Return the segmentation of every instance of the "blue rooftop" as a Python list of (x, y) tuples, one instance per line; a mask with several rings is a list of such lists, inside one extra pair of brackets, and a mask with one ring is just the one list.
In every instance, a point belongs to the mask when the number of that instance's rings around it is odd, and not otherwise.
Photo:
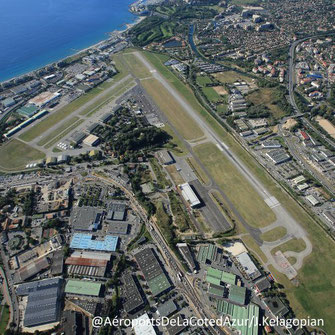
[(72, 238), (70, 245), (70, 248), (77, 249), (93, 250), (100, 251), (115, 251), (117, 246), (118, 241), (118, 237), (116, 236), (105, 236), (105, 240), (96, 240), (92, 239), (92, 235), (91, 234), (87, 234), (75, 233)]

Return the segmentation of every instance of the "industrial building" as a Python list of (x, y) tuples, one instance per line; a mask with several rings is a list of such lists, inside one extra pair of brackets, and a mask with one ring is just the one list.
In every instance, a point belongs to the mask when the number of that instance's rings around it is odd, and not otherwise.
[(133, 327), (135, 334), (136, 335), (156, 335), (156, 332), (154, 328), (151, 323), (151, 321), (147, 313), (144, 314), (136, 319), (133, 320)]
[(204, 245), (200, 246), (197, 256), (197, 260), (199, 263), (212, 264), (224, 264), (226, 263), (226, 259), (223, 254), (223, 250), (212, 244), (209, 244), (204, 246)]
[(305, 197), (307, 201), (309, 201), (312, 206), (315, 206), (319, 204), (320, 203), (313, 195), (309, 195)]
[(73, 210), (72, 213), (70, 220), (72, 227), (75, 231), (93, 231), (99, 229), (99, 228), (101, 224), (103, 215), (103, 211), (94, 207), (88, 207), (84, 206), (82, 207), (78, 207)]
[(206, 281), (211, 284), (219, 286), (224, 286), (224, 284), (226, 284), (235, 285), (236, 281), (236, 275), (210, 267), (207, 270), (206, 277)]
[(96, 146), (99, 142), (100, 141), (99, 137), (98, 137), (94, 135), (91, 134), (87, 136), (83, 141), (84, 144), (90, 146)]
[(122, 287), (122, 293), (124, 298), (123, 305), (124, 310), (128, 313), (133, 313), (139, 309), (140, 308), (144, 306), (144, 300), (140, 291), (139, 287), (132, 274), (128, 272), (126, 272), (122, 277), (123, 286)]
[(243, 305), (245, 304), (246, 294), (246, 288), (244, 287), (239, 286), (235, 285), (231, 285), (229, 288), (229, 297), (228, 295), (229, 300), (233, 302), (238, 304)]
[(121, 221), (125, 220), (126, 216), (126, 204), (113, 202), (109, 206), (108, 212), (106, 216), (106, 219), (109, 220)]
[(76, 133), (72, 134), (69, 140), (73, 145), (75, 147), (79, 145), (84, 139), (86, 136), (86, 134), (81, 132), (74, 132)]
[(129, 233), (129, 229), (130, 225), (128, 223), (122, 222), (108, 222), (107, 225), (107, 232), (110, 234), (115, 234), (126, 235)]
[(149, 287), (152, 292), (153, 296), (157, 296), (171, 288), (171, 285), (161, 265), (158, 260), (154, 250), (150, 248), (147, 248), (140, 251), (134, 255), (135, 259), (141, 270), (147, 282)]
[(161, 305), (157, 307), (157, 313), (162, 317), (168, 317), (177, 311), (178, 309), (175, 303), (172, 299), (170, 299)]
[(103, 123), (106, 123), (112, 118), (113, 114), (114, 113), (108, 113), (104, 114), (102, 117), (101, 116), (99, 120)]
[(99, 296), (101, 292), (102, 284), (100, 283), (90, 281), (78, 280), (73, 280), (71, 279), (67, 281), (65, 288), (65, 293), (68, 294), (78, 295), (93, 296), (97, 297)]
[(190, 207), (194, 208), (200, 205), (201, 203), (197, 196), (193, 190), (189, 183), (185, 183), (178, 186), (184, 199), (190, 206)]
[(250, 257), (247, 252), (244, 252), (235, 257), (237, 260), (241, 265), (246, 274), (253, 280), (261, 276), (261, 274), (257, 267)]
[(268, 141), (264, 141), (261, 146), (266, 149), (274, 149), (281, 148), (281, 144), (276, 140), (266, 140)]
[(93, 277), (104, 277), (107, 269), (108, 261), (103, 259), (99, 260), (89, 258), (77, 257), (70, 257), (66, 259), (65, 263), (67, 267), (68, 274), (73, 275), (77, 275)]
[(19, 269), (17, 273), (19, 281), (25, 281), (43, 271), (47, 269), (50, 265), (48, 260), (47, 257), (41, 257), (41, 258), (34, 260), (25, 266)]
[(88, 126), (86, 130), (87, 130), (87, 132), (91, 134), (99, 125), (98, 123), (94, 123), (92, 124), (89, 126)]
[(325, 211), (324, 213), (323, 211), (323, 215), (332, 226), (335, 227), (335, 214), (333, 212), (329, 211)]
[(90, 334), (89, 323), (88, 317), (81, 313), (73, 310), (67, 310), (63, 312), (62, 319), (62, 326), (64, 330), (63, 335), (88, 335)]
[(32, 327), (57, 322), (60, 318), (60, 299), (62, 279), (58, 278), (48, 279), (39, 281), (35, 281), (19, 285), (15, 293), (19, 296), (27, 296), (27, 303), (24, 315), (24, 321), (23, 323), (24, 327)]
[(93, 239), (93, 235), (89, 234), (75, 233), (72, 238), (70, 245), (70, 248), (75, 249), (91, 250), (112, 252), (116, 251), (117, 246), (118, 242), (118, 237), (109, 235), (105, 236), (104, 240), (101, 240)]
[[(259, 320), (259, 307), (253, 304), (249, 304), (247, 307), (243, 307), (235, 305), (223, 300), (217, 300), (217, 311), (221, 314), (230, 316), (231, 320), (235, 320), (235, 327), (241, 334), (246, 335), (259, 335), (259, 326), (258, 322), (252, 322), (252, 320)], [(246, 320), (250, 320), (249, 324), (244, 321)]]
[(29, 100), (29, 104), (35, 105), (37, 107), (41, 108), (52, 102), (53, 102), (58, 98), (60, 97), (60, 94), (47, 91), (45, 92), (43, 92), (37, 96)]
[(266, 155), (271, 161), (277, 165), (290, 160), (292, 158), (284, 151), (286, 150), (277, 149), (279, 150), (274, 150), (267, 153), (266, 154)]
[(184, 321), (180, 314), (178, 314), (170, 318), (170, 321), (166, 327), (165, 327), (168, 334), (171, 335), (177, 335), (181, 333), (186, 329), (187, 325)]
[(38, 109), (36, 106), (32, 105), (28, 106), (24, 106), (15, 111), (21, 116), (26, 117), (24, 118), (29, 118), (33, 116), (33, 115), (37, 113)]
[(193, 254), (189, 247), (186, 243), (179, 243), (175, 246), (177, 246), (180, 252), (186, 261), (188, 265), (191, 270), (195, 270), (196, 269), (196, 265), (194, 259)]
[(167, 150), (162, 150), (157, 153), (158, 157), (162, 164), (166, 165), (170, 165), (175, 163), (175, 161), (171, 153)]

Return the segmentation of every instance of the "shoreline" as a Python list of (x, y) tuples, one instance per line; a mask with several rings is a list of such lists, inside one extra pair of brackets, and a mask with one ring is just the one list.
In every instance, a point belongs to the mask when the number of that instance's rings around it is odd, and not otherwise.
[(143, 20), (144, 20), (146, 16), (137, 16), (136, 14), (132, 14), (134, 15), (134, 22), (129, 23), (125, 23), (124, 22), (125, 28), (120, 30), (116, 29), (110, 32), (105, 32), (108, 36), (109, 37), (105, 38), (94, 44), (79, 50), (67, 56), (46, 64), (42, 66), (38, 67), (33, 70), (12, 77), (8, 79), (2, 80), (0, 80), (0, 84), (8, 83), (14, 80), (16, 80), (22, 77), (31, 75), (33, 77), (35, 72), (47, 67), (54, 65), (71, 57), (73, 57), (79, 55), (84, 52), (86, 52), (94, 48), (95, 48), (111, 39), (113, 34), (115, 34), (120, 35), (125, 33), (133, 27), (138, 24)]

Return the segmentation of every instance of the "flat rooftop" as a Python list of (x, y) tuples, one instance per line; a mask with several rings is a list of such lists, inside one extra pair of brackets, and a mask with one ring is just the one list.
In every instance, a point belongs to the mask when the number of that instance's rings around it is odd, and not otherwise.
[(75, 233), (72, 238), (70, 245), (70, 248), (75, 249), (91, 250), (102, 251), (107, 251), (112, 252), (116, 251), (117, 246), (118, 242), (118, 237), (116, 236), (110, 236), (112, 235), (105, 236), (104, 240), (98, 240), (93, 238), (93, 235), (89, 234), (87, 234)]
[(66, 284), (65, 289), (65, 293), (72, 294), (84, 295), (93, 296), (100, 296), (101, 286), (103, 286), (99, 283), (81, 280), (74, 280), (70, 279)]

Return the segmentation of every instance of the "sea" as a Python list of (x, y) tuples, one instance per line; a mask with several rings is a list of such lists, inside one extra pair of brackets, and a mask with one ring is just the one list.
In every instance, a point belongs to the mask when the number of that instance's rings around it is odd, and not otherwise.
[(0, 0), (0, 82), (39, 68), (73, 54), (98, 42), (108, 38), (108, 33), (117, 30), (122, 30), (126, 28), (126, 24), (133, 23), (137, 17), (129, 12), (129, 5), (135, 0)]

